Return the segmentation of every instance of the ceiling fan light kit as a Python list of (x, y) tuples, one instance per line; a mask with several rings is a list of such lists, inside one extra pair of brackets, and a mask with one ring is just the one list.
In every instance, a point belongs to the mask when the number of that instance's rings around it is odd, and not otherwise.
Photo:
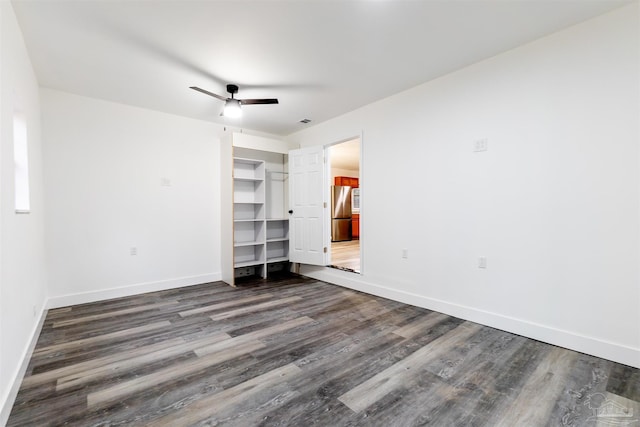
[(225, 106), (223, 112), (223, 116), (231, 118), (237, 118), (241, 116), (242, 112), (239, 100), (234, 99), (230, 99), (226, 101)]
[(225, 97), (208, 91), (195, 86), (189, 88), (226, 102), (222, 116), (230, 118), (239, 118), (242, 114), (241, 105), (264, 104), (279, 104), (278, 99), (273, 98), (265, 99), (235, 99), (234, 96), (238, 91), (238, 86), (233, 84), (227, 84), (227, 92), (231, 94), (231, 97)]

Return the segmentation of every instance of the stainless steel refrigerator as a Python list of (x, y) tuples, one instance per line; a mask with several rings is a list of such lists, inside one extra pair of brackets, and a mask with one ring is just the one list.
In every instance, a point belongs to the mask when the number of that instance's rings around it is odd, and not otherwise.
[(333, 242), (340, 241), (345, 241), (352, 240), (352, 219), (351, 196), (351, 186), (332, 186), (331, 191), (332, 198), (331, 203), (332, 209), (331, 234)]

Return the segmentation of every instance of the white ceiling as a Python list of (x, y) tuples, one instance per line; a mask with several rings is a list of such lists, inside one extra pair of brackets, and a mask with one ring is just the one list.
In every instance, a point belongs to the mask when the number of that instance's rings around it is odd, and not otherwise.
[(360, 166), (360, 138), (337, 144), (331, 146), (329, 152), (331, 167), (336, 168), (353, 171), (358, 177)]
[[(45, 87), (199, 119), (225, 123), (219, 115), (223, 102), (188, 89), (193, 85), (224, 95), (227, 82), (239, 84), (239, 98), (278, 97), (281, 104), (245, 106), (243, 118), (225, 124), (280, 135), (285, 135), (334, 117), (625, 4), (630, 1), (602, 0), (526, 0), (416, 1), (394, 0), (344, 1), (299, 0), (295, 1), (167, 1), (150, 0), (106, 1), (13, 0), (13, 4), (40, 84)], [(303, 118), (313, 119), (309, 126), (298, 122)]]

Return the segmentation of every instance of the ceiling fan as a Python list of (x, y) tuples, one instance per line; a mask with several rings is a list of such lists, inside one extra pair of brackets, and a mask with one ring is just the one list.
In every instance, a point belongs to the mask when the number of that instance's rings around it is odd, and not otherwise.
[(226, 102), (222, 115), (226, 117), (235, 118), (241, 116), (241, 105), (264, 104), (279, 104), (278, 99), (273, 98), (259, 99), (235, 99), (234, 96), (238, 91), (238, 86), (233, 84), (229, 84), (226, 86), (227, 92), (231, 93), (231, 97), (227, 97), (213, 93), (195, 86), (189, 88)]

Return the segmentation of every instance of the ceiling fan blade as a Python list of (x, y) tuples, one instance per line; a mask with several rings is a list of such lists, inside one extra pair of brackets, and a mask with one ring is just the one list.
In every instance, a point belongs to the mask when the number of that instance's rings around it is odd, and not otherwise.
[(200, 92), (218, 99), (224, 101), (226, 101), (228, 98), (205, 90), (198, 87), (193, 86), (189, 88), (199, 92)]
[(279, 104), (278, 99), (241, 99), (239, 100), (242, 105), (261, 104)]

